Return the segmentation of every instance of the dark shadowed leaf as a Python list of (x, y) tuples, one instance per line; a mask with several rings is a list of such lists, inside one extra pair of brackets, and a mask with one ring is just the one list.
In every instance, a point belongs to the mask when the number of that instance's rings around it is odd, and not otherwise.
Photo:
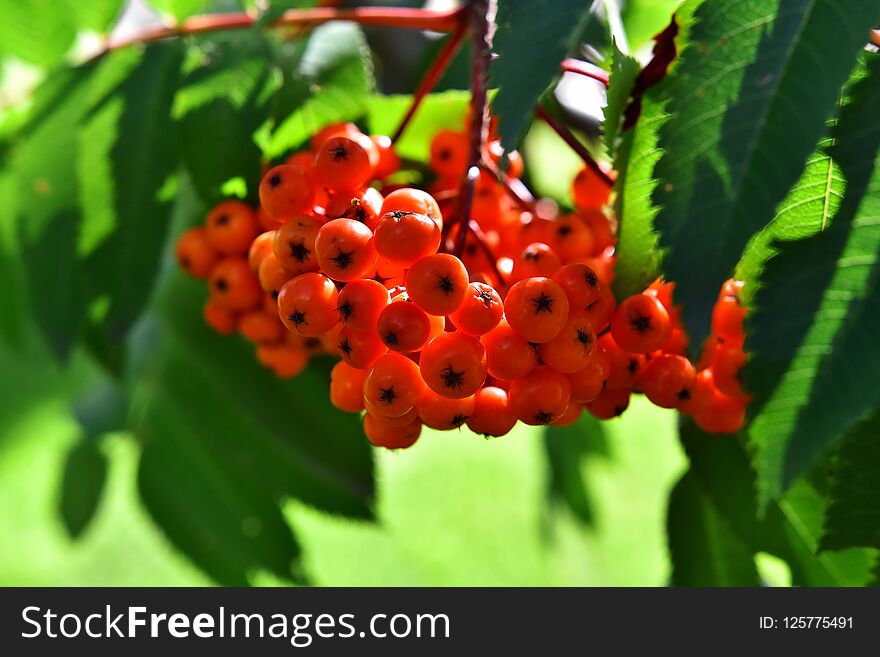
[(825, 124), (865, 42), (865, 27), (880, 19), (880, 6), (872, 0), (853, 1), (842, 11), (837, 0), (802, 2), (795, 0), (742, 0), (732, 12), (725, 0), (706, 0), (697, 10), (688, 45), (668, 90), (670, 101), (665, 108), (673, 117), (661, 128), (659, 146), (665, 152), (656, 165), (654, 202), (662, 208), (655, 221), (664, 251), (663, 272), (677, 283), (676, 298), (683, 306), (683, 319), (696, 349), (708, 333), (711, 307), (724, 280), (730, 276), (748, 240), (771, 220), (776, 207), (799, 177), (803, 164), (825, 131)]
[(66, 530), (71, 537), (76, 538), (85, 530), (98, 508), (107, 476), (108, 463), (98, 441), (93, 438), (85, 437), (73, 445), (66, 457), (62, 477), (59, 504), (59, 511)]
[(525, 133), (539, 99), (560, 75), (561, 62), (572, 50), (592, 17), (588, 4), (578, 0), (537, 0), (530, 2), (519, 2), (515, 0), (501, 0), (499, 4), (494, 49), (498, 56), (490, 65), (490, 84), (500, 90), (492, 103), (493, 111), (499, 118), (499, 136), (507, 149), (517, 148)]

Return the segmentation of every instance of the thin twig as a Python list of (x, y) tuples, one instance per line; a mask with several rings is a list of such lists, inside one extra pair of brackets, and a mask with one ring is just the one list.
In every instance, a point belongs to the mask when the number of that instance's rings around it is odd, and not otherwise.
[[(289, 26), (311, 27), (335, 20), (350, 21), (365, 25), (443, 32), (452, 32), (457, 29), (461, 21), (458, 8), (450, 11), (436, 11), (413, 8), (387, 7), (364, 7), (349, 9), (340, 9), (332, 7), (320, 7), (311, 9), (290, 9), (266, 26), (270, 28)], [(175, 26), (155, 27), (123, 39), (109, 40), (103, 50), (95, 55), (94, 60), (115, 50), (136, 44), (142, 44), (164, 39), (219, 31), (251, 28), (259, 19), (242, 12), (192, 16)]]
[(523, 210), (534, 213), (535, 209), (535, 198), (522, 181), (518, 179), (511, 178), (497, 167), (490, 161), (484, 158), (480, 163), (480, 167), (492, 175), (501, 184), (505, 191), (516, 203)]
[(464, 250), (470, 219), (470, 214), (476, 182), (479, 175), (479, 164), (482, 158), (482, 149), (488, 135), (488, 70), (491, 56), (497, 0), (471, 0), (466, 6), (470, 13), (470, 31), (472, 39), (472, 55), (471, 88), (468, 162), (460, 200), (459, 215), (459, 230), (456, 238), (453, 254), (460, 257)]
[(505, 281), (504, 277), (498, 268), (495, 256), (487, 242), (486, 237), (476, 220), (469, 220), (469, 229), (473, 238), (486, 257), (499, 286), (505, 286)]
[(610, 83), (609, 73), (603, 69), (588, 62), (575, 59), (565, 59), (562, 64), (562, 71), (574, 73), (585, 76), (600, 82), (607, 87)]
[(467, 30), (467, 21), (461, 21), (459, 25), (443, 46), (434, 59), (430, 67), (426, 72), (414, 94), (408, 110), (391, 138), (392, 143), (397, 142), (405, 130), (426, 95), (432, 91), (448, 67), (462, 42)]
[(584, 145), (578, 140), (570, 130), (550, 114), (543, 107), (538, 106), (535, 111), (536, 115), (555, 131), (583, 161), (589, 167), (606, 183), (610, 186), (613, 184), (613, 179), (595, 160)]

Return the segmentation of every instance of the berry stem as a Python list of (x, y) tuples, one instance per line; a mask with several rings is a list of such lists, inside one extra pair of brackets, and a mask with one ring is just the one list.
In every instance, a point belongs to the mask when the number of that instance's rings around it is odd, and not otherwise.
[(491, 59), (494, 25), (497, 8), (497, 0), (471, 0), (464, 6), (469, 10), (472, 54), (471, 93), (469, 120), (469, 144), (468, 163), (462, 189), (459, 222), (459, 229), (452, 254), (460, 258), (463, 253), (469, 228), (470, 214), (476, 181), (479, 175), (479, 164), (482, 158), (482, 149), (488, 135), (488, 70)]
[[(430, 67), (426, 72), (413, 95), (413, 99), (406, 113), (391, 138), (392, 143), (397, 142), (406, 129), (425, 96), (432, 91), (448, 67), (462, 42), (467, 30), (467, 24), (466, 20), (460, 20), (459, 25), (443, 46), (434, 59)], [(466, 16), (463, 12), (461, 18)]]
[[(437, 11), (415, 8), (387, 7), (363, 7), (348, 9), (341, 9), (333, 7), (319, 7), (310, 9), (293, 9), (285, 11), (281, 16), (266, 25), (270, 28), (289, 26), (310, 27), (337, 20), (350, 21), (365, 25), (406, 29), (451, 32), (457, 30), (462, 21), (460, 8), (447, 11)], [(113, 51), (135, 44), (143, 44), (169, 38), (221, 31), (250, 28), (257, 23), (258, 18), (242, 12), (193, 16), (176, 25), (151, 28), (124, 39), (108, 40), (105, 47), (92, 58), (97, 59)]]
[(612, 177), (599, 165), (586, 148), (574, 135), (569, 129), (539, 105), (535, 111), (536, 115), (555, 131), (583, 161), (589, 167), (607, 184), (611, 186), (614, 182)]
[(562, 71), (579, 74), (601, 82), (607, 87), (609, 84), (609, 76), (608, 72), (601, 68), (585, 61), (574, 59), (565, 59), (562, 64)]
[(522, 181), (518, 179), (512, 179), (491, 162), (484, 158), (480, 163), (480, 167), (490, 173), (503, 187), (505, 191), (517, 204), (522, 209), (534, 214), (535, 210), (535, 198)]

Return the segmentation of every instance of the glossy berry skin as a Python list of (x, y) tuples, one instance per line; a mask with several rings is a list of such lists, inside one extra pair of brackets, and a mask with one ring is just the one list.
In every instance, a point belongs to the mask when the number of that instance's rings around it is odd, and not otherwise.
[(590, 319), (584, 312), (571, 313), (559, 334), (551, 340), (538, 346), (538, 354), (545, 364), (559, 372), (569, 374), (576, 372), (587, 366), (597, 341)]
[(466, 422), (469, 429), (475, 433), (490, 437), (497, 437), (505, 435), (511, 431), (517, 422), (510, 408), (508, 394), (503, 388), (487, 386), (478, 390), (475, 395), (475, 409)]
[(220, 305), (233, 312), (241, 312), (252, 309), (260, 303), (263, 294), (256, 276), (251, 270), (245, 258), (227, 258), (219, 262), (212, 268), (209, 279), (212, 298)]
[(705, 431), (712, 433), (719, 433), (723, 434), (737, 432), (745, 423), (745, 401), (740, 398), (735, 398), (724, 394), (715, 385), (713, 372), (710, 367), (697, 373), (696, 381), (691, 399), (681, 406), (682, 412), (691, 415), (698, 426)]
[(430, 428), (441, 430), (449, 430), (461, 427), (474, 411), (476, 401), (474, 395), (459, 399), (451, 399), (438, 394), (429, 388), (426, 388), (416, 407), (422, 423)]
[(443, 332), (444, 324), (442, 318), (429, 315), (417, 305), (408, 300), (407, 295), (399, 295), (381, 311), (377, 320), (375, 332), (388, 349), (402, 353), (419, 352), (429, 341)]
[(363, 278), (376, 266), (377, 256), (372, 233), (366, 226), (355, 220), (342, 218), (329, 221), (320, 228), (315, 243), (317, 261), (322, 271), (335, 280), (345, 282)]
[(338, 323), (338, 315), (336, 309), (338, 305), (338, 293), (332, 281), (324, 275), (316, 273), (305, 273), (287, 282), (281, 289), (278, 296), (278, 311), (282, 321), (291, 332), (308, 337), (317, 337), (333, 328)]
[(512, 381), (508, 392), (511, 410), (518, 420), (530, 425), (546, 425), (561, 417), (565, 412), (571, 400), (571, 387), (567, 376), (545, 366), (538, 366), (528, 376)]
[(610, 364), (610, 371), (606, 383), (606, 389), (631, 391), (635, 388), (638, 377), (644, 364), (644, 356), (627, 352), (617, 345), (611, 333), (606, 333), (599, 338), (599, 344), (606, 355)]
[(469, 284), (465, 298), (461, 305), (449, 315), (449, 319), (458, 330), (473, 336), (480, 336), (486, 334), (497, 326), (503, 317), (504, 305), (497, 291), (485, 283), (476, 282)]
[(218, 254), (207, 238), (207, 234), (204, 228), (197, 227), (187, 230), (179, 239), (175, 248), (175, 253), (178, 264), (187, 274), (193, 277), (202, 279), (207, 278), (218, 259)]
[(562, 266), (552, 275), (552, 279), (562, 287), (569, 301), (572, 310), (588, 311), (601, 297), (601, 291), (602, 285), (596, 272), (585, 264), (573, 263)]
[(425, 383), (416, 364), (404, 355), (393, 352), (389, 352), (376, 360), (369, 369), (364, 380), (363, 394), (366, 406), (381, 410), (381, 415), (389, 417), (399, 417), (413, 409), (424, 391)]
[(335, 192), (346, 192), (355, 191), (369, 181), (373, 173), (373, 168), (368, 151), (357, 139), (350, 136), (335, 136), (326, 140), (316, 153), (313, 165), (313, 175), (317, 184)]
[(342, 324), (347, 327), (360, 331), (375, 331), (379, 317), (384, 308), (389, 304), (390, 298), (387, 288), (379, 282), (369, 279), (359, 279), (347, 283), (339, 293), (337, 310)]
[(590, 319), (594, 327), (597, 332), (601, 331), (608, 327), (615, 313), (617, 306), (616, 300), (609, 286), (603, 284), (599, 289), (599, 297), (591, 304), (584, 309), (584, 311)]
[(740, 373), (747, 360), (747, 355), (738, 347), (726, 343), (716, 348), (711, 367), (714, 373), (714, 383), (722, 393), (734, 397), (739, 397), (743, 395), (742, 385), (740, 379)]
[(582, 414), (584, 405), (571, 401), (563, 415), (551, 422), (551, 425), (557, 427), (566, 427), (571, 426), (577, 422)]
[(379, 421), (368, 412), (363, 418), (364, 434), (373, 446), (389, 449), (404, 449), (412, 446), (418, 439), (421, 432), (422, 424), (417, 418), (403, 427), (392, 427)]
[(321, 224), (319, 220), (313, 217), (305, 215), (298, 215), (287, 220), (275, 231), (272, 248), (275, 256), (282, 267), (294, 275), (312, 271), (318, 271), (319, 266), (317, 260), (315, 250), (315, 243)]
[(387, 353), (388, 349), (374, 331), (358, 331), (346, 327), (342, 327), (336, 339), (336, 345), (343, 361), (354, 368), (365, 369), (371, 365), (381, 356)]
[(441, 234), (440, 227), (426, 215), (405, 211), (392, 211), (385, 214), (379, 219), (374, 235), (376, 250), (382, 259), (400, 267), (409, 268), (420, 258), (436, 253), (440, 244)]
[(257, 358), (260, 363), (273, 371), (275, 375), (281, 378), (292, 378), (301, 373), (308, 363), (309, 357), (304, 349), (282, 343), (280, 344), (272, 344), (260, 345), (257, 350)]
[(611, 322), (611, 333), (616, 343), (626, 351), (639, 354), (648, 354), (661, 348), (668, 339), (671, 331), (671, 324), (668, 312), (656, 297), (644, 294), (637, 294), (627, 298), (619, 305)]
[[(317, 152), (331, 137), (342, 136), (354, 138), (358, 135), (362, 134), (358, 127), (353, 123), (347, 122), (339, 122), (326, 125), (313, 135), (310, 141), (311, 150)], [(310, 156), (311, 160), (314, 157)]]
[(529, 342), (540, 343), (548, 342), (559, 335), (568, 317), (569, 307), (568, 299), (563, 290), (558, 284), (548, 278), (536, 277), (517, 282), (510, 289), (505, 300), (505, 315), (509, 324), (515, 331)]
[(597, 209), (591, 209), (587, 210), (581, 209), (578, 214), (590, 230), (593, 240), (593, 250), (592, 255), (597, 256), (616, 243), (616, 239), (609, 220), (601, 210)]
[(611, 371), (611, 363), (609, 357), (603, 349), (597, 348), (592, 352), (586, 365), (580, 370), (568, 375), (571, 386), (572, 401), (582, 404), (593, 400), (604, 390)]
[(252, 243), (248, 251), (248, 264), (254, 272), (258, 272), (261, 263), (268, 254), (273, 253), (273, 245), (275, 230), (261, 233)]
[(668, 354), (661, 354), (652, 358), (644, 367), (639, 376), (639, 387), (649, 400), (656, 405), (663, 408), (677, 408), (692, 396), (696, 378), (696, 371), (688, 359), (680, 355)]
[(258, 278), (260, 285), (264, 292), (270, 295), (273, 299), (277, 298), (279, 291), (287, 281), (291, 280), (294, 276), (281, 265), (272, 251), (263, 257), (258, 270)]
[(209, 299), (205, 304), (203, 310), (203, 316), (206, 323), (216, 332), (221, 335), (232, 335), (237, 329), (237, 318), (235, 313), (227, 309), (213, 299)]
[(315, 184), (308, 172), (303, 168), (299, 166), (283, 164), (270, 169), (264, 176), (260, 184), (259, 191), (261, 205), (269, 215), (278, 219), (282, 219), (309, 211), (315, 202), (316, 194)]
[(611, 188), (591, 167), (586, 166), (579, 171), (574, 180), (572, 191), (575, 204), (581, 210), (599, 209), (607, 203)]
[(454, 179), (461, 177), (467, 167), (468, 153), (468, 145), (466, 137), (462, 133), (447, 129), (437, 131), (431, 142), (429, 167), (441, 178)]
[(380, 216), (392, 211), (411, 212), (427, 216), (441, 227), (443, 221), (440, 208), (436, 200), (427, 192), (413, 188), (401, 188), (385, 196), (380, 212)]
[(536, 242), (528, 245), (519, 255), (515, 261), (510, 278), (511, 281), (519, 281), (533, 277), (551, 277), (561, 267), (561, 260), (552, 248), (543, 242)]
[(537, 366), (538, 360), (535, 348), (508, 325), (503, 319), (498, 326), (481, 338), (487, 353), (487, 359), (488, 373), (496, 379), (505, 380), (512, 380), (525, 376)]
[(630, 391), (626, 389), (614, 389), (606, 388), (593, 400), (585, 404), (585, 408), (596, 418), (602, 420), (607, 420), (621, 415), (628, 407), (630, 399)]
[(723, 296), (718, 300), (713, 309), (712, 316), (712, 330), (715, 335), (730, 344), (740, 345), (744, 342), (743, 323), (746, 311), (737, 296)]
[(487, 373), (486, 351), (478, 339), (459, 332), (441, 334), (432, 340), (422, 351), (419, 362), (419, 368), (426, 385), (439, 395), (452, 399), (461, 399), (472, 395), (484, 384)]
[(330, 379), (329, 394), (331, 402), (336, 408), (344, 412), (353, 413), (358, 413), (364, 409), (363, 396), (363, 382), (366, 374), (365, 370), (355, 368), (342, 361), (338, 361), (331, 370)]
[(244, 203), (230, 200), (222, 202), (213, 208), (207, 218), (205, 226), (206, 235), (209, 242), (218, 253), (227, 256), (242, 256), (246, 254), (252, 242), (260, 232), (260, 227), (254, 210)]
[(468, 288), (468, 273), (462, 262), (454, 256), (447, 254), (432, 254), (424, 257), (415, 262), (405, 275), (405, 282), (408, 294), (411, 300), (431, 315), (450, 315), (464, 302)]

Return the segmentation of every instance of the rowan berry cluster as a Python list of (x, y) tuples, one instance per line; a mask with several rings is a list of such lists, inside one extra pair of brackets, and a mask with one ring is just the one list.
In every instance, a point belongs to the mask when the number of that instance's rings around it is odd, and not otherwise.
[[(443, 129), (433, 137), (429, 154), (433, 183), (425, 190), (391, 184), (401, 163), (387, 137), (366, 136), (354, 124), (335, 124), (314, 135), (308, 151), (298, 152), (265, 173), (259, 188), (260, 208), (255, 210), (238, 201), (225, 201), (211, 211), (204, 226), (188, 230), (177, 244), (177, 258), (188, 274), (209, 280), (210, 296), (204, 311), (206, 321), (221, 334), (239, 333), (257, 345), (257, 359), (280, 376), (295, 376), (314, 353), (324, 352), (340, 356), (331, 373), (330, 399), (339, 410), (363, 414), (364, 433), (373, 444), (391, 449), (411, 446), (424, 426), (444, 430), (465, 426), (485, 436), (503, 436), (517, 424), (568, 426), (585, 410), (604, 420), (625, 411), (632, 392), (642, 392), (655, 404), (689, 413), (702, 428), (721, 433), (735, 431), (744, 421), (746, 401), (737, 374), (744, 361), (740, 283), (727, 282), (713, 314), (713, 333), (696, 368), (684, 355), (688, 342), (673, 301), (673, 284), (660, 281), (618, 304), (609, 286), (614, 273), (615, 226), (606, 213), (610, 186), (588, 166), (573, 180), (574, 213), (563, 214), (548, 200), (527, 207), (509, 191), (524, 169), (519, 153), (510, 151), (506, 179), (496, 172), (503, 150), (494, 136), (483, 148), (485, 166), (475, 184), (469, 222), (462, 222), (460, 188), (469, 158), (466, 133)], [(465, 246), (454, 256), (456, 242)]]

